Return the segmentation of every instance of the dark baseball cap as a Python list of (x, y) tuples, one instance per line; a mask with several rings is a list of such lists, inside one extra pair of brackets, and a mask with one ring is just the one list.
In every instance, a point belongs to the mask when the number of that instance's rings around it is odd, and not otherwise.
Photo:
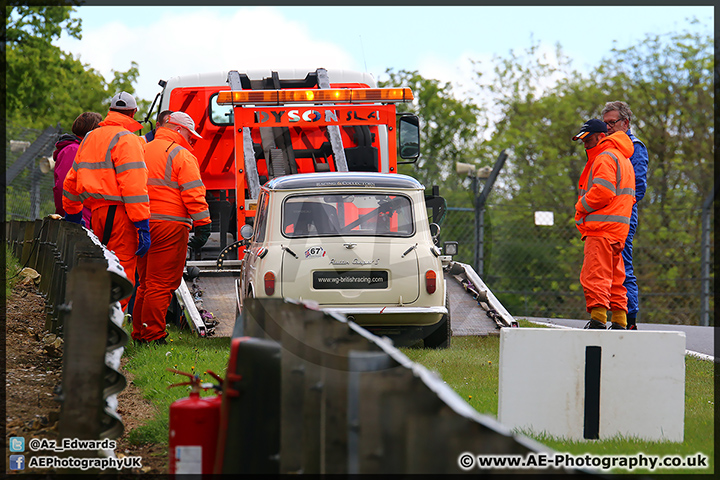
[(579, 132), (574, 136), (572, 137), (572, 141), (581, 140), (590, 134), (597, 133), (607, 133), (607, 125), (602, 121), (598, 119), (590, 119), (584, 123)]

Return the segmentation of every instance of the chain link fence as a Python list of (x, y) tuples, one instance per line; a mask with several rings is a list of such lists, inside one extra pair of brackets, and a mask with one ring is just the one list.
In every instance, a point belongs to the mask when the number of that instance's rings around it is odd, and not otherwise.
[[(487, 204), (484, 215), (485, 224), (482, 251), (483, 267), (478, 269), (475, 251), (476, 229), (474, 209), (449, 207), (442, 225), (441, 241), (459, 241), (459, 252), (455, 259), (474, 266), (484, 281), (510, 313), (515, 316), (581, 319), (589, 318), (579, 277), (583, 259), (583, 244), (574, 223), (574, 205), (562, 210), (536, 207)], [(698, 325), (714, 325), (714, 273), (712, 268), (714, 256), (714, 231), (710, 228), (700, 232), (701, 224), (713, 225), (713, 208), (678, 212), (663, 210), (662, 214), (684, 218), (687, 231), (663, 236), (653, 235), (644, 219), (658, 213), (659, 206), (640, 203), (639, 224), (634, 243), (634, 265), (640, 293), (640, 322)], [(709, 252), (706, 259), (701, 258), (703, 249)]]
[[(489, 203), (484, 210), (484, 240), (481, 245), (483, 268), (477, 268), (475, 209), (449, 207), (442, 224), (440, 241), (459, 241), (457, 260), (474, 266), (484, 281), (510, 313), (515, 316), (588, 319), (579, 276), (582, 264), (583, 246), (573, 220), (574, 216), (573, 204), (564, 209), (495, 204)], [(700, 201), (695, 211), (669, 211), (658, 205), (642, 202), (639, 206), (639, 224), (634, 243), (634, 265), (640, 291), (640, 323), (705, 324), (714, 325), (714, 255), (713, 204), (703, 209)], [(51, 156), (60, 130), (51, 128), (42, 131), (8, 126), (6, 150), (6, 220), (34, 220), (55, 212), (52, 189), (54, 172), (43, 173), (40, 168), (42, 158)], [(646, 219), (674, 217), (683, 219), (684, 230), (658, 235), (651, 230), (659, 227)], [(539, 215), (536, 225), (536, 212), (546, 212)]]
[(50, 127), (43, 131), (8, 125), (6, 131), (6, 196), (5, 200), (6, 208), (6, 220), (32, 220), (44, 217), (55, 212), (53, 193), (54, 175), (52, 169), (44, 173), (41, 168), (42, 159), (52, 158), (55, 143), (62, 132), (59, 128)]

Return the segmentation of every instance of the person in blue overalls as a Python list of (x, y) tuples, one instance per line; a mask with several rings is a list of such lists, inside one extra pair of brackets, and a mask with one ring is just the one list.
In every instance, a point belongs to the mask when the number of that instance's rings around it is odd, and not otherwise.
[(635, 190), (636, 202), (633, 206), (629, 231), (622, 254), (625, 266), (626, 278), (624, 285), (627, 291), (628, 303), (627, 330), (637, 330), (637, 317), (639, 313), (639, 291), (633, 265), (633, 241), (638, 223), (638, 204), (644, 196), (647, 188), (648, 152), (646, 146), (632, 134), (630, 127), (632, 113), (627, 103), (620, 101), (613, 101), (605, 104), (601, 113), (603, 121), (607, 124), (608, 135), (618, 131), (625, 132), (633, 142), (634, 151), (630, 159), (635, 172), (636, 186)]

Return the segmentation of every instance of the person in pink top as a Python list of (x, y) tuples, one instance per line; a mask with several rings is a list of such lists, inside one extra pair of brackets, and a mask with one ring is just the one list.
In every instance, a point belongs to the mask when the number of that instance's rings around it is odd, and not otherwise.
[[(72, 165), (80, 144), (82, 140), (88, 132), (96, 128), (103, 118), (101, 114), (94, 112), (83, 112), (75, 120), (72, 126), (72, 134), (63, 134), (55, 144), (56, 149), (53, 153), (54, 167), (54, 178), (53, 193), (55, 206), (56, 208), (55, 213), (64, 217), (65, 213), (62, 202), (63, 192), (63, 183), (68, 172)], [(83, 210), (83, 219), (86, 227), (90, 228), (91, 211), (86, 207)]]

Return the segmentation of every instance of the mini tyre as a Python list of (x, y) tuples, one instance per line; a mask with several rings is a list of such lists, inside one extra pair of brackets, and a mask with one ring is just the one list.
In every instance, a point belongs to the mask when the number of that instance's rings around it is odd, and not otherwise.
[(448, 311), (448, 313), (444, 315), (438, 324), (434, 326), (432, 332), (424, 338), (424, 346), (427, 348), (438, 349), (442, 349), (450, 347), (452, 334), (451, 325), (451, 318), (449, 304), (449, 295), (446, 293), (445, 305)]

